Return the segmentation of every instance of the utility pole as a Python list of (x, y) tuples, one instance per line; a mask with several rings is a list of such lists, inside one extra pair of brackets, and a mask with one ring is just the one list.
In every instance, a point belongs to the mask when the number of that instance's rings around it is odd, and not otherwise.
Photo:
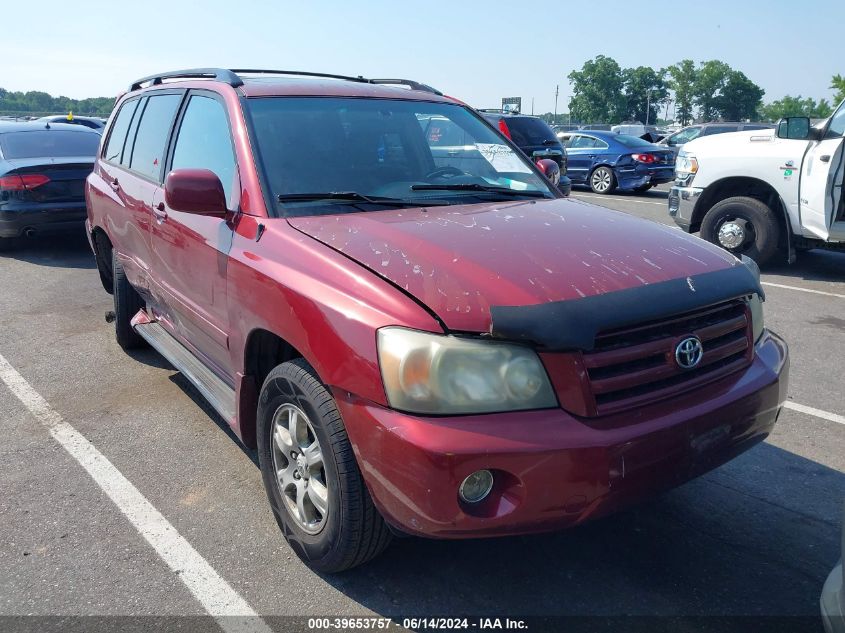
[(649, 88), (647, 91), (647, 103), (646, 116), (645, 125), (647, 126), (649, 122), (650, 106), (650, 95), (651, 91)]
[(531, 114), (533, 117), (534, 113), (534, 97), (532, 97), (531, 106)]
[(558, 101), (559, 89), (559, 85), (556, 85), (555, 98), (555, 103), (554, 114), (553, 123), (555, 124), (557, 123)]

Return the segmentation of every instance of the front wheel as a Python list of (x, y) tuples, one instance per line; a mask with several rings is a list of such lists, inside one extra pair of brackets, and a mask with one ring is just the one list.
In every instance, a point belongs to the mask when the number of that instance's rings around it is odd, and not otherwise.
[(763, 202), (754, 198), (739, 196), (723, 200), (712, 207), (703, 218), (700, 231), (702, 238), (722, 247), (737, 256), (745, 255), (755, 260), (758, 265), (762, 265), (769, 261), (777, 251), (780, 229), (774, 212)]
[(589, 181), (589, 185), (594, 193), (603, 194), (611, 193), (616, 187), (616, 179), (612, 170), (608, 167), (604, 166), (600, 166), (595, 169), (590, 176)]
[(391, 533), (372, 502), (355, 459), (343, 422), (332, 397), (309, 364), (301, 358), (277, 366), (270, 372), (261, 390), (258, 409), (258, 453), (264, 484), (277, 522), (289, 544), (301, 559), (317, 571), (332, 573), (343, 571), (366, 562), (381, 553), (389, 544)]

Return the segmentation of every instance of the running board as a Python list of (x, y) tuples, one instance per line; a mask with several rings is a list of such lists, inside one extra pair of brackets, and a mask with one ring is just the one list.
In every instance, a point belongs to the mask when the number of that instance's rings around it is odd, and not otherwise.
[(171, 335), (157, 322), (141, 323), (134, 324), (135, 331), (143, 338), (184, 376), (191, 382), (208, 402), (224, 419), (228, 424), (232, 424), (236, 417), (236, 405), (235, 390), (229, 386), (208, 368), (191, 352)]

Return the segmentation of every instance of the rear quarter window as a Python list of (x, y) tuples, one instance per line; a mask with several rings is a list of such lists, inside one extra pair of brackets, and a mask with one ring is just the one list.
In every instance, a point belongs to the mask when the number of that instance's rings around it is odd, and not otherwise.
[(123, 104), (118, 112), (116, 116), (110, 132), (105, 150), (103, 154), (103, 159), (111, 162), (120, 163), (129, 127), (140, 100), (134, 99)]

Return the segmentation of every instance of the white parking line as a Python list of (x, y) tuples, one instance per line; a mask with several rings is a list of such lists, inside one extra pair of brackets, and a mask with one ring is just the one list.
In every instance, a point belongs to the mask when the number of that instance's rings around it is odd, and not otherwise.
[(787, 400), (784, 404), (785, 408), (817, 417), (833, 422), (845, 425), (845, 416), (828, 412), (804, 405), (796, 403)]
[(51, 435), (88, 473), (168, 566), (173, 570), (208, 613), (215, 618), (222, 629), (232, 633), (270, 633), (271, 630), (245, 600), (229, 585), (173, 526), (109, 460), (82, 435), (63, 419), (39, 393), (0, 355), (0, 378), (17, 398), (47, 429)]
[(608, 201), (617, 201), (632, 202), (642, 204), (649, 204), (667, 207), (667, 202), (657, 202), (641, 200), (634, 198), (613, 197), (602, 195), (578, 194), (570, 194), (576, 198), (593, 198)]
[(769, 282), (761, 281), (762, 285), (785, 289), (805, 292), (839, 298), (845, 298), (845, 294), (841, 294), (798, 287), (794, 286), (775, 283)]

